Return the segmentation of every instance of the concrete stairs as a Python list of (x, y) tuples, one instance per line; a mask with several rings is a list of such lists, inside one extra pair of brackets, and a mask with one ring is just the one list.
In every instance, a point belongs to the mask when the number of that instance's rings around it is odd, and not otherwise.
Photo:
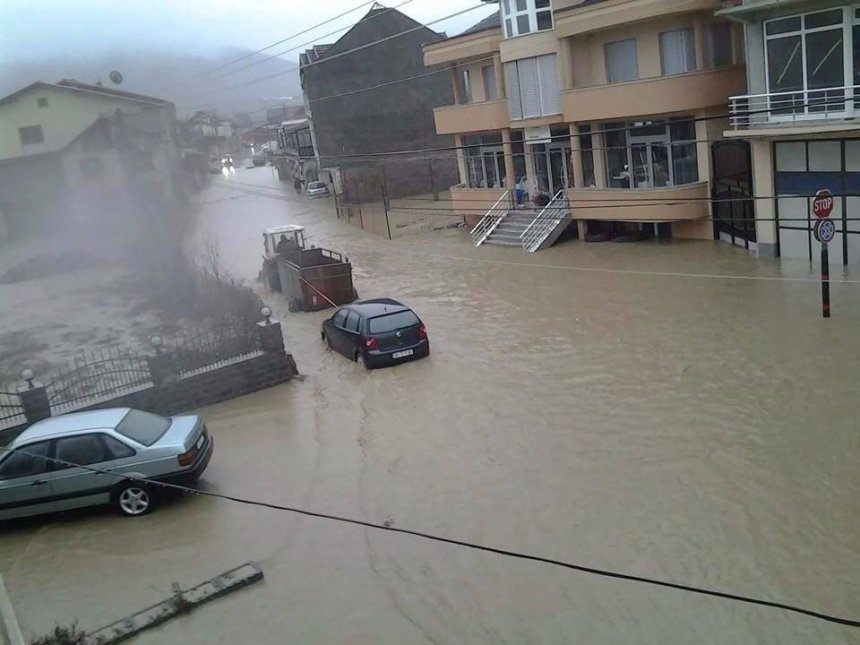
[(499, 224), (487, 238), (483, 243), (503, 246), (522, 247), (522, 243), (521, 236), (535, 218), (539, 212), (531, 209), (522, 209), (524, 210), (509, 211)]

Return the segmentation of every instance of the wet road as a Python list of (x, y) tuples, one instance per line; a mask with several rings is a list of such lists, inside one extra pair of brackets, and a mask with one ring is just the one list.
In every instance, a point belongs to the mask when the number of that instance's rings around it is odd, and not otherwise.
[[(223, 260), (235, 274), (253, 280), (259, 269), (262, 227), (282, 223), (306, 225), (310, 243), (345, 252), (352, 260), (361, 297), (396, 296), (414, 307), (427, 323), (434, 352), (429, 359), (367, 374), (319, 344), (318, 324), (327, 313), (289, 314), (283, 300), (271, 301), (305, 379), (203, 410), (218, 447), (205, 481), (211, 490), (355, 517), (585, 564), (771, 599), (856, 618), (860, 613), (860, 471), (857, 467), (860, 285), (833, 285), (834, 319), (820, 320), (816, 282), (692, 278), (679, 273), (807, 278), (805, 265), (779, 266), (712, 242), (621, 245), (570, 242), (532, 256), (508, 249), (470, 247), (464, 230), (446, 230), (387, 241), (335, 220), (328, 200), (308, 202), (260, 168), (240, 172), (206, 192), (197, 241), (218, 239)], [(267, 580), (140, 637), (138, 643), (500, 643), (858, 643), (860, 632), (783, 612), (593, 576), (409, 538), (206, 498), (170, 502), (151, 516), (131, 521), (98, 512), (17, 525), (0, 533), (0, 568), (26, 631), (32, 635), (74, 618), (93, 628), (167, 596), (174, 580), (189, 586), (248, 560), (261, 561)]]

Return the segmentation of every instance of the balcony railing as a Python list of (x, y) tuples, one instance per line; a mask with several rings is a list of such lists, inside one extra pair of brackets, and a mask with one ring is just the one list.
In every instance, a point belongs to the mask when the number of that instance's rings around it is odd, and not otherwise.
[(860, 113), (860, 86), (837, 87), (737, 96), (730, 97), (730, 126), (736, 130), (743, 130), (764, 126), (804, 121), (851, 118)]

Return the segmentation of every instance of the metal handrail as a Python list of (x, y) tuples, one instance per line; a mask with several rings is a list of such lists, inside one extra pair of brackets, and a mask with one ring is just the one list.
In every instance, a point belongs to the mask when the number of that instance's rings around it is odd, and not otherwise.
[(735, 130), (748, 128), (752, 125), (836, 118), (852, 118), (855, 114), (855, 99), (860, 99), (860, 85), (810, 89), (734, 96), (729, 98), (729, 123)]
[(501, 222), (504, 217), (508, 214), (509, 210), (507, 202), (502, 209), (499, 205), (508, 200), (510, 195), (510, 189), (507, 189), (471, 231), (470, 234), (474, 245), (479, 246), (484, 242)]
[(535, 218), (521, 235), (522, 249), (530, 253), (536, 251), (557, 226), (570, 215), (564, 189), (561, 189)]

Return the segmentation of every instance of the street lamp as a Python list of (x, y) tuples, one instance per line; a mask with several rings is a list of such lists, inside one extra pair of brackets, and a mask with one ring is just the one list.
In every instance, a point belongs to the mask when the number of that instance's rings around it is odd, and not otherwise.
[(30, 368), (26, 368), (21, 371), (20, 375), (28, 384), (29, 389), (32, 389), (34, 386), (33, 382), (35, 377), (34, 371)]
[(151, 344), (157, 353), (161, 353), (161, 348), (163, 341), (160, 335), (153, 335), (150, 340)]

